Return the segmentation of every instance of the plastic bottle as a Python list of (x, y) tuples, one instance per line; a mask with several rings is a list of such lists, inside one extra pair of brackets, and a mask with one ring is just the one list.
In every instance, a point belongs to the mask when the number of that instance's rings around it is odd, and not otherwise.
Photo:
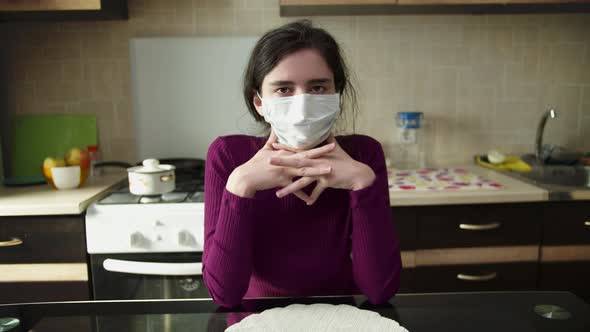
[(420, 128), (422, 127), (424, 115), (422, 112), (398, 112), (396, 115), (396, 120), (398, 136), (398, 141), (401, 146), (401, 150), (398, 154), (399, 163), (402, 169), (417, 169), (425, 167), (425, 156), (423, 144), (420, 142), (419, 135)]
[(91, 162), (90, 176), (98, 176), (102, 174), (102, 170), (101, 168), (97, 168), (96, 169), (95, 164), (100, 161), (100, 157), (99, 150), (97, 145), (87, 146), (87, 148), (90, 156)]

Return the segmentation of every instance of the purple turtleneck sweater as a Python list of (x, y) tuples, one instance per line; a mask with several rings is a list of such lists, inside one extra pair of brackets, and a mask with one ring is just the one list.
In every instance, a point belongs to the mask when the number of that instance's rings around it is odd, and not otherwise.
[[(274, 189), (257, 192), (253, 199), (236, 196), (225, 189), (228, 178), (234, 169), (251, 159), (266, 142), (266, 138), (241, 135), (218, 137), (209, 148), (206, 160), (205, 179), (205, 241), (203, 259), (203, 278), (212, 298), (219, 304), (226, 307), (238, 306), (244, 297), (343, 295), (364, 294), (374, 305), (389, 300), (398, 289), (401, 266), (399, 243), (392, 223), (386, 169), (383, 152), (380, 144), (369, 136), (355, 135), (335, 137), (339, 144), (352, 158), (371, 167), (376, 175), (375, 181), (368, 187), (355, 191), (327, 188), (313, 205), (309, 206), (292, 194), (278, 199)], [(315, 183), (303, 190), (310, 193)]]

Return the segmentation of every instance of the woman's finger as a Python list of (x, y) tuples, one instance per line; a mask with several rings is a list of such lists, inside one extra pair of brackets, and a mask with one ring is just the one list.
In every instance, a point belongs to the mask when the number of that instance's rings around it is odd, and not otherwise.
[(309, 196), (301, 190), (298, 190), (293, 193), (294, 195), (303, 201), (307, 204), (311, 200), (310, 196)]
[(312, 192), (310, 196), (310, 200), (306, 202), (309, 206), (310, 205), (314, 204), (320, 195), (325, 189), (326, 187), (320, 182), (318, 182), (316, 186)]
[[(296, 192), (305, 187), (317, 179), (310, 177), (303, 177), (293, 182), (292, 183), (276, 192), (276, 196), (280, 198), (288, 195), (289, 194)], [(310, 200), (306, 201), (307, 202)]]
[(278, 142), (278, 138), (276, 134), (272, 128), (271, 128), (269, 137), (266, 143), (265, 142), (265, 146), (270, 147), (272, 147), (272, 144)]
[(292, 156), (280, 157), (272, 157), (268, 160), (271, 165), (278, 166), (292, 167), (296, 168), (309, 167), (314, 166), (312, 160), (306, 159), (296, 158), (292, 158), (293, 154)]
[(284, 150), (295, 153), (299, 152), (301, 152), (297, 149), (281, 143), (272, 143), (272, 147), (276, 150)]
[(292, 158), (304, 158), (311, 159), (320, 157), (334, 150), (335, 146), (335, 143), (330, 143), (310, 150), (302, 151), (293, 155)]
[(327, 142), (335, 145), (334, 151), (335, 150), (341, 150), (340, 145), (339, 147), (338, 143), (333, 134), (330, 134), (330, 135), (327, 140)]
[(301, 177), (310, 176), (319, 176), (328, 174), (332, 171), (330, 166), (320, 166), (318, 167), (309, 167), (291, 168), (287, 168), (286, 171), (288, 174), (294, 177), (297, 176)]

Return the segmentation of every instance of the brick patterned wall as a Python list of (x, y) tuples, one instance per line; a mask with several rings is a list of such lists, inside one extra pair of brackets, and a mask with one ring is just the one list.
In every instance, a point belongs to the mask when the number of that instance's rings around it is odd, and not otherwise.
[[(314, 22), (332, 32), (342, 45), (356, 77), (360, 110), (356, 124), (356, 132), (369, 134), (382, 142), (388, 154), (394, 161), (404, 148), (395, 142), (394, 113), (401, 110), (423, 110), (427, 121), (422, 142), (429, 164), (434, 165), (469, 161), (472, 155), (494, 147), (505, 151), (532, 152), (536, 123), (543, 110), (550, 106), (556, 107), (560, 114), (559, 120), (549, 122), (545, 141), (576, 149), (590, 150), (590, 14), (557, 15), (466, 15), (313, 17)], [(271, 28), (294, 19), (279, 17), (278, 0), (129, 0), (130, 17), (129, 21), (97, 22), (0, 23), (4, 72), (0, 76), (6, 89), (0, 105), (14, 114), (89, 113), (98, 115), (101, 148), (105, 159), (135, 161), (128, 44), (130, 38), (150, 36), (203, 36), (258, 35)]]

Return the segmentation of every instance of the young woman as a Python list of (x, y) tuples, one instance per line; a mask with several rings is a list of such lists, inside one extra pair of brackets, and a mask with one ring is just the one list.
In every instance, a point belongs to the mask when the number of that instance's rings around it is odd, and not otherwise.
[(363, 135), (333, 136), (332, 128), (343, 107), (343, 96), (350, 95), (352, 88), (339, 46), (331, 35), (307, 21), (297, 21), (271, 31), (262, 36), (253, 50), (245, 73), (243, 93), (250, 112), (256, 120), (268, 124), (270, 131), (268, 137), (237, 135), (219, 137), (210, 146), (206, 161), (205, 184), (205, 241), (203, 261), (204, 281), (213, 299), (222, 306), (231, 307), (239, 305), (243, 297), (338, 295), (365, 294), (374, 305), (389, 300), (398, 289), (401, 265), (399, 245), (391, 219), (386, 169), (382, 148), (376, 140)]

